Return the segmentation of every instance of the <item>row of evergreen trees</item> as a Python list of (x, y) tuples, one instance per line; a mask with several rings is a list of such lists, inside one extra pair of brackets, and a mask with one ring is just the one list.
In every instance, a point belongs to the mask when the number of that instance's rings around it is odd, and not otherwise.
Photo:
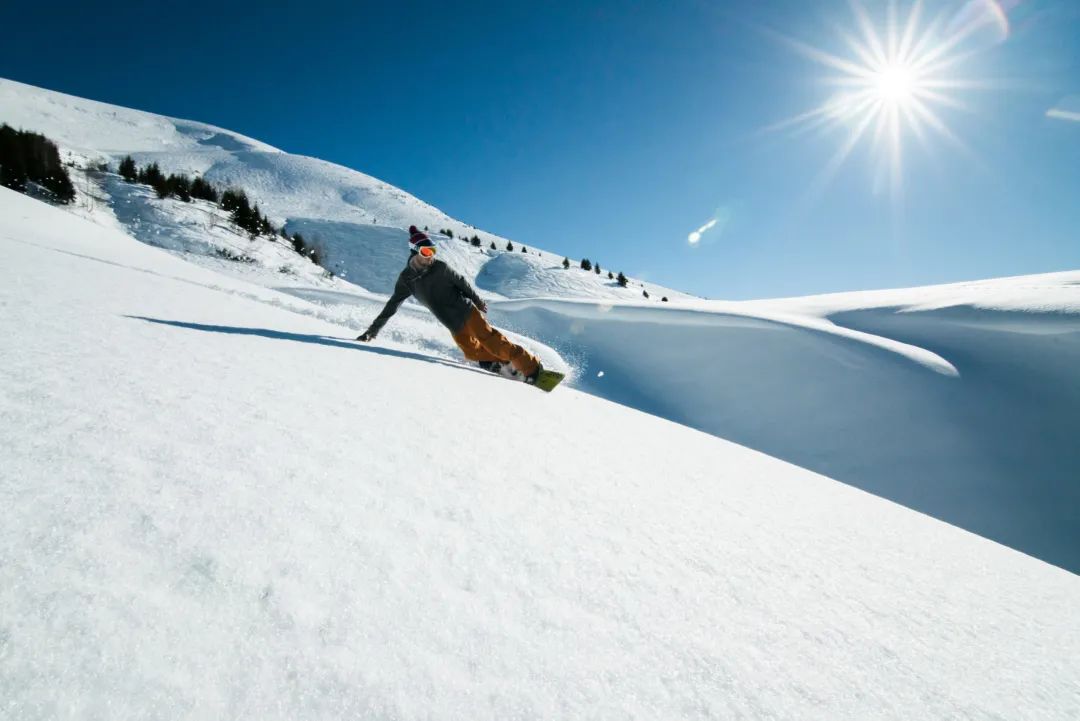
[[(598, 275), (602, 274), (602, 270), (599, 263), (593, 263), (589, 258), (583, 258), (580, 262), (580, 267), (584, 270), (589, 271), (593, 271)], [(628, 287), (628, 279), (621, 270), (616, 277), (610, 270), (607, 274), (609, 279), (614, 280), (622, 287)], [(475, 246), (479, 247), (481, 242), (478, 236), (474, 235), (471, 239), (462, 238), (470, 242)], [(505, 250), (510, 252), (514, 252), (514, 246), (512, 242), (508, 240)], [(562, 263), (564, 269), (569, 269), (570, 265), (569, 259), (565, 257)], [(452, 231), (448, 229), (440, 230), (442, 234), (452, 238)], [(490, 245), (491, 250), (497, 250), (496, 245), (493, 240)], [(523, 245), (520, 252), (527, 253), (528, 249)], [(649, 298), (648, 292), (643, 290), (644, 297)], [(663, 296), (662, 301), (667, 302), (667, 298)]]
[[(594, 272), (598, 275), (602, 274), (602, 270), (599, 263), (593, 263), (589, 258), (584, 258), (580, 262), (581, 269)], [(616, 280), (621, 287), (627, 287), (628, 279), (621, 270), (616, 277), (610, 270), (607, 274), (609, 279)], [(569, 259), (565, 257), (562, 263), (564, 269), (569, 269), (570, 265)]]
[[(593, 263), (589, 258), (583, 258), (580, 262), (580, 267), (587, 271), (593, 271), (598, 275), (602, 274), (602, 270), (599, 263)], [(607, 275), (609, 279), (616, 280), (621, 287), (628, 287), (628, 279), (621, 270), (616, 276), (609, 270)], [(470, 239), (464, 236), (460, 238), (476, 247), (480, 247), (482, 243), (478, 235), (474, 235)], [(450, 238), (454, 237), (452, 229), (440, 229), (439, 233)], [(512, 253), (515, 249), (512, 242), (508, 240), (504, 250)], [(564, 257), (563, 264), (564, 269), (568, 269), (570, 265), (569, 259)], [(493, 240), (489, 246), (491, 250), (498, 250)], [(528, 253), (527, 247), (521, 246), (521, 253)], [(644, 297), (649, 298), (648, 292), (643, 290)], [(661, 299), (666, 302), (667, 297)]]
[(15, 129), (3, 123), (0, 127), (0, 185), (26, 194), (33, 184), (44, 190), (54, 201), (65, 204), (75, 200), (75, 189), (66, 169), (61, 162), (57, 146), (41, 134)]
[[(603, 273), (599, 263), (593, 263), (589, 258), (583, 258), (580, 262), (580, 267), (586, 271), (592, 271), (599, 275)], [(616, 280), (620, 287), (627, 287), (629, 280), (621, 270), (617, 276), (608, 270), (607, 277), (611, 280)], [(482, 243), (479, 237), (474, 234), (470, 239), (462, 235), (462, 240), (469, 242), (474, 246), (480, 247)], [(440, 229), (440, 233), (450, 238), (454, 237), (452, 229)], [(512, 253), (515, 249), (512, 242), (508, 240), (504, 250)], [(569, 259), (565, 257), (562, 263), (564, 269), (569, 269), (570, 265)], [(489, 246), (491, 250), (498, 250), (493, 240)], [(648, 298), (650, 297), (647, 291), (643, 289), (643, 297)], [(527, 247), (521, 246), (521, 252), (528, 253)], [(669, 302), (666, 296), (661, 298), (661, 302)]]
[[(463, 241), (469, 243), (473, 246), (478, 248), (482, 246), (482, 241), (478, 235), (475, 234), (470, 237), (463, 235), (459, 236)], [(439, 233), (451, 239), (455, 237), (452, 229), (439, 229)], [(512, 252), (516, 249), (512, 242), (508, 241), (505, 247), (505, 251)], [(491, 241), (489, 247), (492, 250), (498, 250), (494, 241)], [(529, 252), (526, 246), (521, 246), (521, 252), (526, 254)], [(429, 229), (425, 226), (425, 232)], [(542, 258), (542, 253), (538, 253)]]
[(197, 199), (218, 203), (221, 195), (214, 186), (200, 177), (190, 179), (184, 175), (172, 174), (166, 177), (156, 162), (139, 170), (131, 157), (127, 156), (121, 162), (118, 169), (120, 175), (129, 182), (136, 182), (149, 185), (155, 190), (159, 198), (175, 197), (185, 202)]
[(235, 224), (254, 235), (272, 235), (279, 232), (260, 211), (257, 202), (252, 206), (245, 192), (241, 190), (228, 189), (222, 193), (219, 205), (222, 209), (231, 213), (231, 218)]
[(276, 228), (260, 210), (258, 204), (251, 201), (243, 190), (231, 188), (221, 191), (208, 181), (198, 176), (192, 179), (182, 174), (164, 175), (156, 162), (139, 169), (131, 156), (126, 156), (121, 162), (118, 169), (120, 175), (128, 182), (146, 184), (154, 189), (159, 198), (174, 197), (184, 202), (199, 199), (214, 203), (229, 213), (233, 223), (253, 236), (278, 234), (289, 242), (295, 251), (310, 258), (315, 264), (320, 264), (321, 259), (316, 248), (308, 244), (300, 233), (287, 234), (284, 227)]

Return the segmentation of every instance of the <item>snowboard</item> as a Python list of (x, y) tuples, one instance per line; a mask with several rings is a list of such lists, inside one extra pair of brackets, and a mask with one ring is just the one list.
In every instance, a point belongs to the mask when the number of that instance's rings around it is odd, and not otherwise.
[[(565, 374), (553, 370), (542, 369), (535, 383), (530, 384), (546, 392), (550, 392), (565, 378)], [(483, 369), (494, 374), (510, 380), (521, 382), (525, 382), (525, 376), (520, 373), (509, 364), (495, 363), (492, 367)]]
[(542, 369), (537, 379), (533, 385), (538, 388), (546, 392), (550, 392), (565, 378), (565, 374), (555, 371)]

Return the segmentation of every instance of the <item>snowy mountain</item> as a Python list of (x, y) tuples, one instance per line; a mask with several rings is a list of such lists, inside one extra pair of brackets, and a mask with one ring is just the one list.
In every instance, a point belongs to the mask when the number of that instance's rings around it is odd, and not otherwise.
[[(198, 122), (175, 119), (46, 90), (0, 78), (0, 122), (47, 135), (80, 163), (108, 161), (114, 168), (125, 155), (131, 155), (140, 166), (156, 162), (164, 172), (198, 175), (222, 188), (235, 187), (245, 190), (275, 224), (313, 240), (322, 252), (325, 267), (373, 292), (389, 292), (406, 252), (409, 225), (450, 230), (457, 236), (480, 237), (481, 248), (475, 248), (461, 240), (440, 239), (440, 249), (460, 271), (478, 279), (480, 287), (497, 297), (519, 297), (546, 285), (575, 297), (640, 298), (644, 288), (654, 297), (689, 297), (670, 289), (636, 280), (626, 289), (603, 276), (573, 268), (566, 272), (560, 264), (565, 254), (529, 247), (529, 253), (503, 251), (508, 240), (452, 218), (402, 190), (357, 171), (314, 158), (290, 154), (237, 133)], [(189, 205), (175, 200), (162, 201), (112, 175), (98, 179), (115, 207), (128, 209), (121, 219), (139, 239), (156, 244), (177, 226), (199, 236), (182, 249), (206, 252), (204, 237), (211, 224), (192, 221)], [(521, 277), (540, 274), (543, 280), (521, 283)], [(257, 257), (260, 263), (275, 271), (280, 266)], [(158, 216), (159, 223), (146, 223), (146, 216)], [(180, 249), (173, 238), (168, 247)], [(489, 250), (493, 241), (499, 250)], [(141, 227), (131, 221), (144, 220)]]
[[(377, 346), (354, 345), (346, 311), (215, 272), (65, 211), (0, 188), (0, 452), (0, 505), (0, 697), (6, 718), (504, 719), (508, 718), (1065, 719), (1080, 715), (1080, 578), (974, 535), (733, 443), (565, 387), (550, 395), (476, 371), (437, 351), (446, 334), (420, 314), (406, 314), (393, 337)], [(917, 371), (950, 378), (942, 362), (899, 345), (878, 351)], [(612, 307), (614, 329), (637, 309)]]

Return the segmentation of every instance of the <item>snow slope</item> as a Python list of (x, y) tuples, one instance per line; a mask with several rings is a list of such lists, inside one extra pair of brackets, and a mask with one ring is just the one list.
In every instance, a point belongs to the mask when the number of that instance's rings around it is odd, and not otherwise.
[(0, 702), (8, 718), (283, 718), (515, 718), (1068, 719), (1080, 713), (1080, 578), (899, 506), (720, 439), (566, 388), (549, 395), (449, 362), (416, 342), (361, 346), (346, 341), (353, 331), (318, 318), (325, 308), (189, 264), (119, 233), (0, 188), (0, 454), (0, 505)]
[[(274, 223), (303, 234), (321, 249), (325, 266), (372, 291), (381, 292), (402, 267), (407, 251), (407, 227), (413, 224), (436, 231), (448, 227), (457, 237), (478, 235), (485, 250), (494, 242), (499, 250), (482, 254), (459, 239), (446, 243), (455, 260), (464, 258), (461, 270), (476, 278), (488, 259), (504, 256), (507, 240), (454, 219), (404, 191), (365, 174), (318, 159), (290, 154), (231, 131), (192, 121), (175, 119), (63, 94), (0, 78), (0, 122), (42, 133), (79, 158), (110, 162), (114, 168), (123, 155), (131, 154), (140, 166), (156, 161), (164, 172), (203, 176), (220, 187), (236, 186), (245, 190)], [(567, 272), (557, 265), (563, 257), (543, 250), (550, 282), (578, 297), (638, 298), (645, 287), (654, 296), (687, 297), (682, 293), (648, 283), (617, 289), (607, 278), (575, 268)], [(118, 181), (108, 188), (112, 203), (119, 206), (139, 196)], [(501, 268), (487, 271), (487, 290), (505, 295), (518, 287), (512, 282), (500, 288)], [(164, 212), (180, 211), (179, 224), (184, 210), (173, 203)], [(137, 215), (144, 216), (163, 211), (139, 209)], [(154, 240), (144, 234), (140, 240)]]
[(517, 300), (492, 306), (495, 322), (550, 344), (574, 363), (580, 389), (738, 442), (909, 506), (1080, 573), (1080, 401), (1080, 271), (936, 287), (768, 301), (673, 303), (668, 307), (557, 300)]

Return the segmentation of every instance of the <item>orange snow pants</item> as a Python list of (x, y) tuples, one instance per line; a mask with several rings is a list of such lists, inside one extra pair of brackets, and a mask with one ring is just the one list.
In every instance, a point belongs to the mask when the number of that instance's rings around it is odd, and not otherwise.
[(504, 363), (509, 362), (521, 373), (527, 376), (537, 371), (540, 360), (520, 346), (513, 343), (488, 323), (483, 315), (474, 307), (468, 316), (464, 325), (453, 337), (467, 359), (475, 362), (484, 361), (498, 361)]

